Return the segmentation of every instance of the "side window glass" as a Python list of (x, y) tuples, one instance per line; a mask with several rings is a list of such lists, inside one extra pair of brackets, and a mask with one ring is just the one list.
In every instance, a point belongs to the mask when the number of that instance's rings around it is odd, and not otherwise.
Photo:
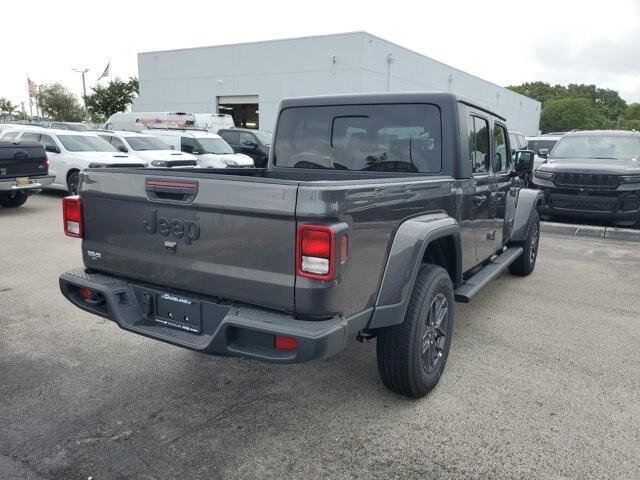
[(255, 139), (252, 134), (244, 132), (243, 131), (240, 135), (240, 144), (245, 145), (249, 145), (255, 143), (256, 143)]
[(53, 139), (50, 136), (46, 135), (41, 135), (40, 142), (45, 148), (49, 147), (53, 147), (56, 148), (57, 146)]
[(115, 137), (111, 137), (111, 144), (117, 149), (122, 152), (127, 152), (128, 150), (125, 145), (119, 138)]
[(238, 145), (240, 141), (240, 137), (239, 132), (227, 131), (228, 132), (224, 132), (221, 136), (230, 144)]
[(505, 128), (502, 125), (494, 124), (494, 144), (495, 148), (494, 165), (494, 172), (504, 172), (509, 170), (510, 166), (511, 155), (507, 148), (507, 143), (506, 139), (507, 137)]
[(21, 138), (21, 141), (40, 142), (40, 134), (38, 133), (28, 132), (24, 132)]
[(16, 138), (19, 132), (13, 131), (14, 132), (9, 132), (3, 135), (2, 138), (3, 139), (7, 140), (11, 140)]
[(487, 174), (490, 170), (489, 135), (489, 125), (487, 120), (479, 117), (471, 116), (469, 119), (469, 145), (470, 159), (472, 167), (473, 174)]
[(196, 150), (199, 150), (197, 142), (193, 138), (187, 137), (181, 137), (181, 150), (184, 152), (189, 153), (193, 153), (195, 149)]

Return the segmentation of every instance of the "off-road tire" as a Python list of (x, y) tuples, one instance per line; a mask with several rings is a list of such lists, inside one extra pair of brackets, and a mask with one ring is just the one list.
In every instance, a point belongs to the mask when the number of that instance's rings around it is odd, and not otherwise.
[[(449, 353), (453, 331), (454, 309), (454, 293), (451, 278), (445, 269), (437, 265), (425, 264), (420, 268), (403, 322), (397, 325), (381, 329), (377, 336), (377, 360), (380, 377), (384, 385), (393, 392), (406, 396), (418, 398), (424, 396), (434, 388), (440, 379)], [(442, 327), (442, 335), (438, 336), (437, 329), (428, 326), (430, 315), (434, 308), (434, 302), (441, 302), (443, 298), (446, 301)], [(435, 332), (434, 343), (429, 347), (428, 354), (434, 353), (435, 364), (429, 365), (424, 352), (426, 337), (430, 332)]]
[(22, 206), (26, 202), (28, 198), (27, 194), (23, 192), (17, 192), (12, 195), (8, 196), (0, 196), (0, 206), (7, 208), (14, 208)]
[(530, 220), (527, 232), (527, 236), (525, 240), (521, 242), (513, 242), (512, 246), (522, 246), (523, 252), (520, 257), (509, 266), (509, 270), (511, 274), (519, 276), (527, 276), (534, 270), (538, 255), (540, 234), (540, 220), (538, 212), (535, 209)]

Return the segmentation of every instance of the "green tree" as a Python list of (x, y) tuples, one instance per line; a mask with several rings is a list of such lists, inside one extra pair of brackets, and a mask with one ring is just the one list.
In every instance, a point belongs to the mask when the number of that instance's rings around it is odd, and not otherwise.
[(600, 114), (612, 121), (616, 121), (625, 113), (627, 106), (626, 102), (620, 97), (618, 92), (614, 90), (598, 88), (594, 85), (579, 84), (569, 84), (566, 89), (566, 96), (589, 98), (596, 107)]
[(10, 101), (5, 98), (0, 98), (0, 116), (7, 116), (11, 115), (15, 113), (17, 109), (17, 106), (15, 105)]
[(559, 85), (551, 86), (550, 84), (540, 81), (534, 82), (526, 82), (521, 85), (505, 87), (511, 90), (536, 100), (544, 104), (548, 100), (565, 96), (566, 92), (566, 87)]
[(56, 121), (81, 121), (85, 115), (84, 111), (78, 99), (62, 85), (58, 83), (41, 86), (36, 97), (44, 115)]
[(105, 87), (97, 86), (92, 88), (93, 94), (87, 96), (86, 101), (87, 108), (94, 118), (106, 119), (117, 112), (125, 111), (132, 102), (138, 92), (139, 84), (137, 78), (131, 78), (126, 82), (116, 78)]
[(609, 128), (612, 126), (610, 121), (602, 114), (589, 98), (581, 97), (570, 97), (566, 98), (551, 99), (546, 102), (541, 115), (541, 128), (542, 132), (558, 131), (569, 131), (573, 129), (596, 129)]

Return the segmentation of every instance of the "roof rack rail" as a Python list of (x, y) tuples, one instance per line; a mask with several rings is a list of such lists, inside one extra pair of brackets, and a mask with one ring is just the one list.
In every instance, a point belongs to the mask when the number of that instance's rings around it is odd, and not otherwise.
[(154, 130), (152, 129), (174, 130), (183, 131), (187, 130), (192, 131), (203, 131), (207, 132), (208, 130), (204, 128), (201, 128), (193, 126), (182, 126), (184, 127), (176, 126), (151, 125), (146, 125), (147, 129)]

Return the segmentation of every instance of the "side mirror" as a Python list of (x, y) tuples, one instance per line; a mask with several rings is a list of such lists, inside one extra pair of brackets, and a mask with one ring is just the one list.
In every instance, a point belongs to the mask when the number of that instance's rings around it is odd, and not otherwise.
[(170, 144), (170, 149), (173, 150), (175, 150), (175, 146), (171, 145)]
[(126, 147), (121, 145), (117, 147), (117, 150), (124, 153), (127, 153), (128, 151)]
[(545, 148), (538, 150), (537, 155), (541, 158), (547, 158), (549, 153), (549, 150)]
[(48, 145), (44, 147), (46, 152), (55, 153), (61, 153), (61, 151), (59, 147), (52, 145)]
[(520, 175), (525, 174), (532, 173), (534, 164), (534, 159), (535, 155), (533, 151), (529, 150), (518, 150), (515, 155), (515, 172)]

